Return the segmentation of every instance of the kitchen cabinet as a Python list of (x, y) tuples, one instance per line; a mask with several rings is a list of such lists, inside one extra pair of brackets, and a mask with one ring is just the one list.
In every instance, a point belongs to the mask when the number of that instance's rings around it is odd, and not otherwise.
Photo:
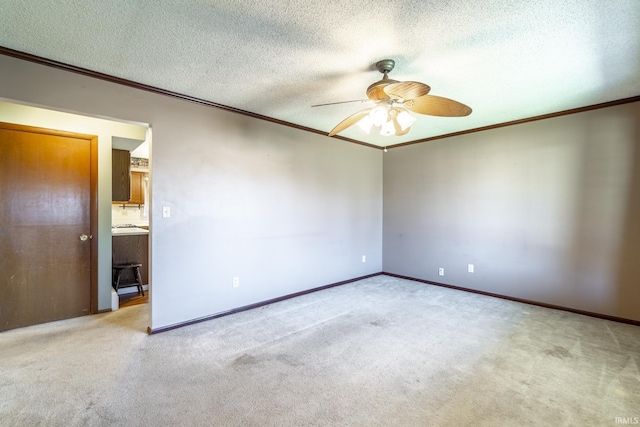
[(130, 152), (125, 150), (113, 149), (112, 152), (112, 202), (122, 204), (140, 205), (145, 203), (145, 182), (148, 177), (148, 173), (141, 171), (131, 171), (130, 162)]
[(130, 189), (130, 152), (126, 150), (112, 149), (112, 202), (129, 202), (131, 194)]
[[(148, 248), (148, 234), (140, 234), (136, 235), (116, 235), (112, 236), (112, 264), (142, 263), (140, 270), (142, 281), (145, 285), (149, 283)], [(129, 281), (133, 279), (132, 270), (125, 270), (122, 274), (122, 281)]]
[(146, 174), (145, 172), (132, 171), (130, 175), (130, 198), (128, 203), (133, 204), (145, 204), (144, 194), (145, 196), (144, 189)]

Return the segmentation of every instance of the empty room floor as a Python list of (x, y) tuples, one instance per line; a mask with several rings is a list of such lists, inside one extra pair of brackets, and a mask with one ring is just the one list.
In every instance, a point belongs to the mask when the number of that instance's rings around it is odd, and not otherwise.
[(0, 417), (2, 425), (119, 425), (330, 426), (408, 426), (615, 425), (617, 419), (640, 417), (640, 327), (380, 275), (236, 314), (149, 336), (147, 332), (149, 303), (114, 311), (0, 333)]

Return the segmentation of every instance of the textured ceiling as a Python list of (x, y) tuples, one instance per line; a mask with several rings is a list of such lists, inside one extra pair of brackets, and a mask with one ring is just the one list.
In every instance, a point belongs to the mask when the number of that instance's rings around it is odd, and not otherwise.
[(419, 115), (409, 134), (399, 137), (370, 136), (355, 125), (339, 135), (370, 144), (387, 146), (640, 95), (640, 2), (633, 0), (442, 1), (350, 1), (279, 1), (198, 0), (169, 2), (154, 0), (3, 0), (0, 16), (0, 45), (5, 47), (179, 93), (328, 133), (341, 120), (369, 105), (357, 103), (311, 108), (314, 104), (363, 99), (367, 86), (383, 77), (373, 66), (379, 59), (390, 58), (397, 62), (389, 78), (424, 82), (431, 87), (431, 94), (452, 98), (474, 108), (470, 117), (448, 118)]

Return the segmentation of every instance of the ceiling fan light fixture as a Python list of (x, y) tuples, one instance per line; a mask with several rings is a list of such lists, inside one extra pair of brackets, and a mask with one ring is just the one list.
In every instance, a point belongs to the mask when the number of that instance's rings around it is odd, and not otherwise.
[(389, 120), (381, 126), (380, 133), (380, 135), (385, 136), (390, 136), (395, 135), (395, 127), (394, 120)]
[(370, 114), (367, 115), (357, 122), (358, 126), (363, 130), (369, 134), (373, 125), (373, 122)]
[(389, 105), (385, 102), (380, 102), (377, 106), (373, 108), (369, 115), (371, 122), (373, 126), (381, 126), (386, 123), (389, 119)]
[(407, 130), (416, 120), (416, 118), (410, 115), (406, 110), (402, 109), (397, 113), (396, 118), (397, 121), (400, 127), (403, 131)]
[(396, 105), (390, 102), (382, 101), (357, 122), (358, 126), (367, 133), (370, 133), (372, 128), (376, 128), (382, 136), (404, 135), (409, 129), (416, 119), (404, 108), (400, 105)]

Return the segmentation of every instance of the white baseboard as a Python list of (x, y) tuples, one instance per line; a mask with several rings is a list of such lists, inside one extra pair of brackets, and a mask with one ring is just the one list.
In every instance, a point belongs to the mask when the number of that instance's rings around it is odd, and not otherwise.
[(111, 289), (111, 310), (114, 311), (118, 310), (119, 308), (119, 302), (118, 293), (113, 289)]

